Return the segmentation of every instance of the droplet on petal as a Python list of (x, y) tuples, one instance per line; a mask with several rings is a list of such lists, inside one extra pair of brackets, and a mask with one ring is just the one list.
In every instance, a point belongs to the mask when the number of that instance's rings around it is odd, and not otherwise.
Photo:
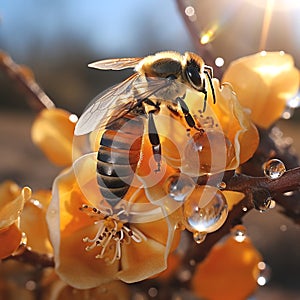
[(194, 188), (195, 184), (191, 177), (187, 175), (181, 173), (181, 174), (177, 173), (167, 178), (165, 182), (163, 187), (166, 193), (172, 198), (176, 201), (181, 202), (183, 202), (192, 191)]
[(226, 137), (222, 131), (210, 129), (209, 129), (195, 133), (188, 143), (185, 150), (184, 161), (186, 164), (185, 170), (184, 168), (185, 173), (198, 175), (199, 174), (210, 173), (214, 173), (224, 171), (228, 165), (233, 159), (235, 154), (234, 149), (230, 140)]
[(285, 165), (284, 164), (281, 160), (277, 159), (272, 159), (263, 164), (264, 175), (271, 179), (277, 179), (281, 177), (286, 171)]
[(215, 231), (222, 226), (225, 221), (227, 217), (228, 212), (226, 199), (224, 195), (217, 188), (210, 186), (201, 186), (196, 188), (186, 201), (183, 206), (184, 224), (187, 230), (196, 233), (209, 233)]

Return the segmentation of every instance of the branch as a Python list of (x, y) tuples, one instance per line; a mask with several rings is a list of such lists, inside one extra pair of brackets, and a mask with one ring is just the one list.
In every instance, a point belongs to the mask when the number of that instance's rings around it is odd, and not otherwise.
[(54, 261), (53, 256), (50, 256), (46, 254), (42, 254), (37, 252), (35, 252), (28, 248), (24, 248), (26, 249), (19, 255), (12, 255), (3, 260), (3, 261), (8, 260), (15, 260), (21, 262), (30, 264), (37, 267), (37, 266), (41, 268), (54, 267)]
[(38, 111), (39, 111), (45, 108), (49, 109), (55, 107), (55, 105), (42, 89), (37, 83), (34, 79), (33, 74), (31, 74), (31, 70), (26, 67), (16, 64), (9, 55), (1, 51), (0, 52), (0, 68), (14, 81), (24, 90), (28, 97), (28, 105)]

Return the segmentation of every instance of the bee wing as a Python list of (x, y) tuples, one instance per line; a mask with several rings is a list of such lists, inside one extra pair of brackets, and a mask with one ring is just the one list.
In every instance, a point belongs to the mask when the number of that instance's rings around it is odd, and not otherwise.
[(133, 74), (133, 75), (124, 81), (109, 88), (101, 93), (92, 100), (83, 113), (79, 119), (76, 125), (74, 135), (83, 135), (93, 131), (100, 126), (98, 125), (102, 123), (106, 126), (105, 121), (109, 117), (109, 111), (119, 108), (119, 112), (122, 107), (130, 102), (129, 98), (132, 98), (130, 87), (137, 77), (137, 74)]
[(120, 70), (129, 68), (133, 68), (144, 58), (116, 58), (114, 59), (109, 59), (97, 61), (89, 64), (88, 66), (94, 68), (104, 70)]
[(83, 135), (93, 131), (96, 129), (101, 129), (126, 114), (146, 99), (162, 89), (167, 88), (171, 84), (175, 84), (173, 80), (158, 78), (149, 79), (136, 73), (123, 82), (112, 87), (99, 94), (91, 103), (83, 113), (76, 124), (75, 131), (75, 135)]

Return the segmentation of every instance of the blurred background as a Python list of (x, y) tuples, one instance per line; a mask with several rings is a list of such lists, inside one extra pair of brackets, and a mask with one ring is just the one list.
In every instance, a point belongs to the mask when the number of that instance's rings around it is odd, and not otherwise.
[[(10, 55), (16, 63), (27, 65), (33, 72), (38, 83), (57, 106), (79, 115), (92, 98), (104, 89), (128, 77), (131, 71), (114, 72), (89, 69), (87, 63), (105, 58), (145, 56), (162, 50), (193, 51), (201, 55), (207, 63), (215, 69), (216, 76), (220, 78), (223, 71), (233, 59), (252, 54), (261, 50), (276, 51), (285, 51), (293, 55), (297, 67), (300, 68), (300, 2), (296, 0), (204, 0), (198, 1), (186, 0), (142, 1), (138, 0), (88, 1), (79, 0), (75, 1), (16, 0), (0, 2), (0, 49)], [(12, 179), (22, 186), (28, 185), (34, 189), (49, 188), (59, 169), (51, 165), (34, 146), (30, 139), (30, 128), (36, 113), (29, 108), (23, 95), (4, 72), (0, 72), (0, 180)], [(300, 228), (279, 213), (279, 208), (263, 214), (254, 211), (246, 216), (246, 224), (255, 245), (261, 252), (272, 269), (271, 281), (259, 289), (253, 299), (300, 299)], [(296, 111), (292, 119), (279, 121), (279, 125), (285, 136), (293, 138), (296, 152), (300, 153), (299, 138), (299, 110)], [(216, 58), (221, 58), (221, 63), (217, 63)]]

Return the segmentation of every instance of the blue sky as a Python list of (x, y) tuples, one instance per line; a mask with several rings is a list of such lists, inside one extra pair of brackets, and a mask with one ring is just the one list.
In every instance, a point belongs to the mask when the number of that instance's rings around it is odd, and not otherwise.
[(193, 47), (182, 18), (179, 14), (174, 0), (127, 0), (113, 0), (107, 1), (91, 0), (87, 1), (81, 0), (48, 1), (44, 0), (4, 0), (0, 5), (0, 15), (1, 19), (0, 30), (0, 39), (10, 53), (14, 52), (18, 54), (30, 50), (30, 44), (37, 41), (41, 47), (48, 47), (61, 35), (72, 36), (92, 47), (94, 51), (114, 53), (135, 54), (143, 45), (143, 41), (149, 34), (154, 35), (155, 40), (163, 49), (155, 49), (160, 50), (172, 49), (180, 51), (189, 50)]

